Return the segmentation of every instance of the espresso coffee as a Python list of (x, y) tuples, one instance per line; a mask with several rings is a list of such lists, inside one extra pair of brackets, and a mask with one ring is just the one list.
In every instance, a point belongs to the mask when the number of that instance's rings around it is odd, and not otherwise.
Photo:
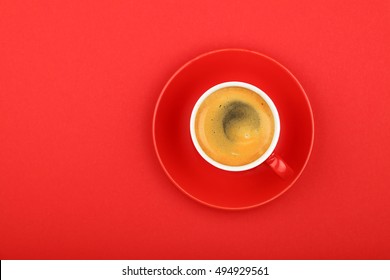
[(248, 164), (256, 160), (267, 151), (270, 146), (273, 139), (275, 127), (275, 123), (271, 109), (262, 97), (256, 93), (248, 89), (236, 86), (232, 86), (219, 89), (210, 95), (203, 101), (198, 110), (195, 119), (195, 129), (196, 137), (202, 150), (211, 158), (215, 161), (225, 165), (234, 166), (240, 166)]

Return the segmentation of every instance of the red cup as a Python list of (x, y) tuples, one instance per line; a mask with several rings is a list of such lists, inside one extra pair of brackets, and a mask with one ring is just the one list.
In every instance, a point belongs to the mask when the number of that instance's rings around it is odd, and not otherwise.
[[(262, 164), (266, 164), (278, 175), (282, 178), (287, 178), (293, 174), (293, 170), (288, 165), (282, 158), (274, 153), (276, 147), (279, 139), (281, 125), (277, 108), (269, 96), (261, 89), (251, 84), (237, 81), (231, 81), (218, 84), (212, 87), (202, 94), (195, 104), (191, 114), (190, 123), (190, 132), (192, 141), (196, 149), (201, 156), (205, 160), (210, 164), (222, 170), (235, 172), (244, 171), (257, 167)], [(217, 161), (212, 158), (204, 151), (199, 143), (195, 130), (195, 120), (199, 109), (203, 102), (212, 94), (219, 90), (228, 87), (239, 87), (247, 89), (257, 94), (266, 102), (270, 109), (274, 120), (274, 132), (271, 143), (265, 152), (253, 161), (244, 165), (234, 166), (225, 164)]]

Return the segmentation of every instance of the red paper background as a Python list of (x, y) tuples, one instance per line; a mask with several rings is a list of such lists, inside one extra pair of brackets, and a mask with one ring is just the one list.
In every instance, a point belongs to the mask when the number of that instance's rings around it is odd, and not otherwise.
[[(390, 253), (390, 112), (390, 58), (389, 49), (390, 27), (390, 6), (389, 1), (145, 1), (26, 1), (0, 1), (0, 259), (341, 259), (390, 259)], [(159, 93), (170, 76), (184, 63), (195, 56), (208, 51), (228, 47), (251, 49), (273, 57), (287, 67), (303, 85), (311, 102), (315, 120), (315, 142), (311, 158), (304, 172), (294, 187), (273, 202), (252, 210), (233, 212), (209, 208), (187, 198), (170, 182), (159, 165), (152, 145), (152, 115)]]

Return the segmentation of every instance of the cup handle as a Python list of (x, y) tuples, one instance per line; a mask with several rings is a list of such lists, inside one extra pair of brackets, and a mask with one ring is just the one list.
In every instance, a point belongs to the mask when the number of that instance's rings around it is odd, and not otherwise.
[(287, 179), (291, 177), (294, 173), (294, 172), (290, 166), (279, 156), (274, 153), (272, 153), (268, 158), (266, 161), (266, 162), (277, 175), (283, 179)]

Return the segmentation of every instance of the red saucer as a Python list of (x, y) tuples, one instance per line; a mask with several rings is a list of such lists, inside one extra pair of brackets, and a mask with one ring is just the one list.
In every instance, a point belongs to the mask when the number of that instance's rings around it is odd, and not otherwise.
[[(190, 197), (209, 206), (225, 209), (243, 209), (258, 206), (272, 200), (282, 194), (293, 185), (302, 172), (309, 158), (312, 148), (314, 136), (314, 127), (313, 116), (309, 101), (302, 87), (297, 80), (284, 66), (272, 59), (260, 53), (239, 49), (225, 49), (206, 53), (188, 62), (175, 73), (164, 87), (156, 105), (153, 122), (153, 139), (158, 158), (165, 172), (175, 185)], [(232, 172), (220, 170), (206, 162), (197, 152), (191, 140), (189, 127), (192, 108), (198, 99), (206, 90), (215, 85), (227, 81), (241, 81), (255, 85), (267, 93), (276, 105), (280, 116), (281, 128), (280, 138), (275, 151), (294, 171), (294, 175), (286, 180), (279, 177), (265, 163), (251, 170), (240, 172)]]

